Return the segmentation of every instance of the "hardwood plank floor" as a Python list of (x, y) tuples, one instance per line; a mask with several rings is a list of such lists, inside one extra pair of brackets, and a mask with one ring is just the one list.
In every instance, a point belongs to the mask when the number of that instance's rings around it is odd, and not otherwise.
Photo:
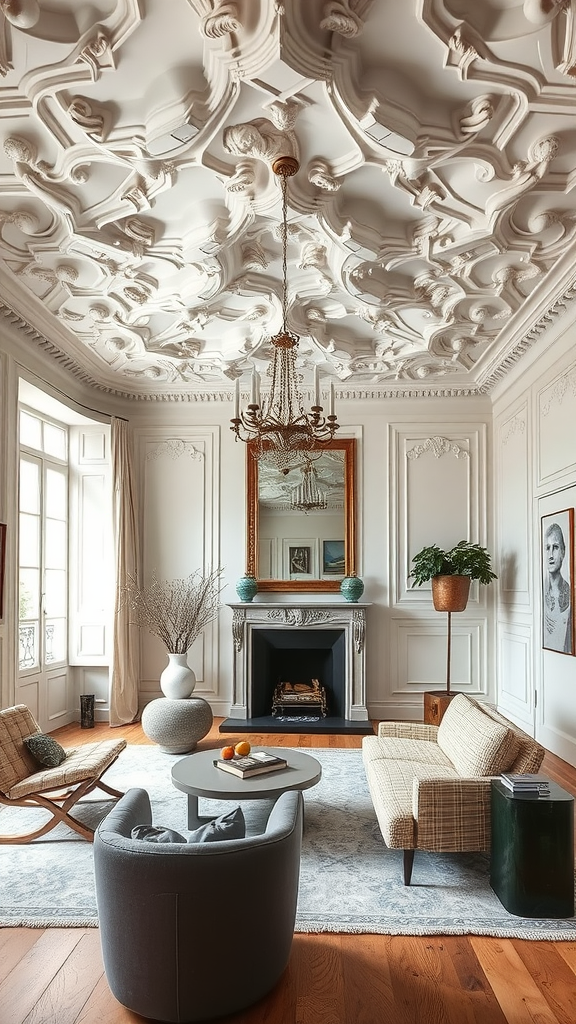
[[(280, 983), (263, 1001), (243, 1012), (220, 1020), (220, 1024), (536, 1024), (573, 1024), (576, 1020), (576, 942), (538, 942), (469, 936), (428, 937), (332, 934), (297, 934), (294, 939), (290, 963)], [(135, 1024), (143, 1019), (121, 1006), (110, 993), (103, 972), (97, 929), (15, 929), (0, 929), (0, 1024)], [(263, 745), (313, 747), (361, 747), (362, 736), (264, 734), (250, 738)], [(576, 769), (550, 753), (546, 755), (542, 771), (576, 796)], [(76, 725), (67, 726), (54, 734), (65, 747), (110, 735), (108, 726), (99, 724), (92, 730), (82, 730)], [(111, 736), (124, 736), (128, 743), (148, 744), (139, 724), (112, 730)], [(216, 720), (210, 734), (198, 745), (198, 749), (219, 748), (224, 742)], [(226, 743), (246, 737), (226, 734)]]

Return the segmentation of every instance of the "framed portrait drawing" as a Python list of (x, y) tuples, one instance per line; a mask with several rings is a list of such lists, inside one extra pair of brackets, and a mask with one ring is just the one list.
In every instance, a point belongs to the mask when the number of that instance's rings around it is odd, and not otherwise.
[(574, 509), (570, 508), (541, 517), (542, 606), (542, 648), (570, 655), (575, 655), (574, 631)]
[(344, 540), (323, 540), (323, 558), (322, 571), (323, 575), (336, 576), (345, 576), (345, 549)]
[(5, 570), (6, 542), (6, 534), (7, 528), (5, 524), (0, 524), (0, 620), (3, 620), (4, 610), (4, 592)]

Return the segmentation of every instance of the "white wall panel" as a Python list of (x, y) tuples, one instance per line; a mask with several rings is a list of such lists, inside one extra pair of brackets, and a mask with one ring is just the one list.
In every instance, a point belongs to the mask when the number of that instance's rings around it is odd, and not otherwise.
[(515, 411), (502, 422), (497, 432), (499, 487), (501, 498), (499, 505), (499, 553), (498, 560), (499, 589), (502, 600), (506, 603), (514, 602), (529, 608), (531, 604), (531, 589), (530, 585), (532, 570), (531, 549), (531, 519), (529, 453), (529, 420), (527, 402), (522, 402)]
[[(391, 624), (390, 639), (395, 670), (392, 674), (396, 681), (392, 691), (396, 694), (444, 689), (446, 685), (447, 671), (447, 616), (439, 613), (434, 620), (394, 619)], [(459, 615), (452, 617), (451, 670), (451, 684), (454, 689), (479, 693), (485, 665), (485, 623)]]
[(47, 716), (51, 729), (57, 728), (60, 724), (64, 724), (59, 719), (68, 721), (69, 702), (68, 697), (68, 672), (66, 668), (61, 671), (48, 675), (46, 680), (47, 690), (46, 700), (47, 704)]
[[(428, 430), (417, 431), (391, 427), (391, 443), (394, 449), (393, 463), (395, 470), (392, 492), (396, 497), (395, 527), (390, 538), (397, 550), (397, 558), (390, 562), (396, 566), (393, 603), (409, 600), (413, 603), (431, 603), (431, 589), (429, 584), (413, 590), (409, 577), (412, 556), (424, 546), (436, 543), (441, 547), (451, 547), (463, 538), (483, 543), (485, 539), (485, 519), (479, 508), (479, 495), (482, 488), (482, 504), (486, 499), (485, 454), (485, 432), (483, 426), (474, 428), (451, 425), (427, 424)], [(478, 600), (478, 588), (473, 586), (470, 597), (472, 603)]]
[(498, 702), (502, 712), (510, 714), (511, 718), (524, 726), (528, 732), (533, 733), (534, 726), (533, 717), (533, 705), (534, 693), (532, 655), (532, 628), (527, 625), (498, 623), (498, 674), (500, 685)]
[[(208, 572), (218, 567), (218, 532), (214, 523), (214, 513), (218, 514), (218, 431), (211, 429), (179, 426), (177, 436), (166, 427), (140, 433), (138, 440), (138, 458), (140, 478), (143, 562), (143, 579), (149, 581), (154, 571), (160, 580), (184, 578), (198, 570)], [(219, 693), (217, 623), (212, 623), (196, 641), (189, 652), (188, 662), (197, 677), (196, 694), (210, 696)], [(158, 677), (167, 663), (165, 647), (154, 637), (142, 630), (142, 694), (145, 699), (160, 695)]]
[(573, 477), (576, 472), (576, 446), (574, 442), (576, 418), (576, 367), (558, 377), (548, 385), (540, 390), (537, 397), (538, 419), (538, 486), (548, 485), (568, 474)]

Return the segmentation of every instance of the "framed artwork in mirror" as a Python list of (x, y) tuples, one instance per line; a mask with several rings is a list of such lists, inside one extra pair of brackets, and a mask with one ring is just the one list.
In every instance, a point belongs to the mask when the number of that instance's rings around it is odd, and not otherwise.
[(344, 540), (323, 540), (323, 566), (322, 571), (323, 575), (332, 576), (336, 576), (343, 578), (345, 574), (345, 547)]
[(271, 458), (253, 456), (253, 445), (247, 444), (247, 574), (256, 576), (259, 591), (318, 592), (338, 592), (342, 578), (356, 572), (356, 509), (355, 498), (356, 476), (356, 439), (342, 438), (320, 446), (310, 454), (303, 453), (301, 462), (286, 472), (280, 471)]

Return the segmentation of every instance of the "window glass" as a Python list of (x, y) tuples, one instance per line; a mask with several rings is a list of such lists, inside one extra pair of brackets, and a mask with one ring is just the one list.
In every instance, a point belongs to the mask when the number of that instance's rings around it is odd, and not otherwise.
[(45, 647), (45, 660), (47, 664), (57, 662), (61, 662), (66, 660), (66, 621), (64, 618), (52, 619), (47, 618), (45, 622), (45, 635), (44, 639)]
[(21, 459), (20, 464), (20, 483), (19, 504), (20, 510), (24, 512), (39, 513), (40, 507), (39, 464), (25, 459)]
[(44, 439), (44, 450), (47, 454), (60, 459), (65, 460), (67, 456), (67, 434), (65, 430), (51, 423), (45, 421), (43, 437)]
[(42, 450), (42, 421), (38, 418), (21, 409), (20, 414), (20, 444), (39, 450)]
[(40, 517), (26, 514), (21, 514), (19, 520), (20, 527), (19, 530), (19, 559), (21, 567), (38, 567), (40, 563)]
[(58, 616), (65, 616), (67, 609), (67, 580), (65, 571), (51, 569), (45, 571), (45, 582), (44, 605), (46, 615), (51, 617)]
[(61, 471), (51, 468), (47, 468), (46, 476), (45, 512), (46, 516), (65, 521), (67, 516), (67, 482), (66, 475)]
[(50, 568), (65, 569), (67, 561), (66, 555), (67, 535), (67, 524), (58, 520), (47, 519), (45, 526), (45, 567)]

